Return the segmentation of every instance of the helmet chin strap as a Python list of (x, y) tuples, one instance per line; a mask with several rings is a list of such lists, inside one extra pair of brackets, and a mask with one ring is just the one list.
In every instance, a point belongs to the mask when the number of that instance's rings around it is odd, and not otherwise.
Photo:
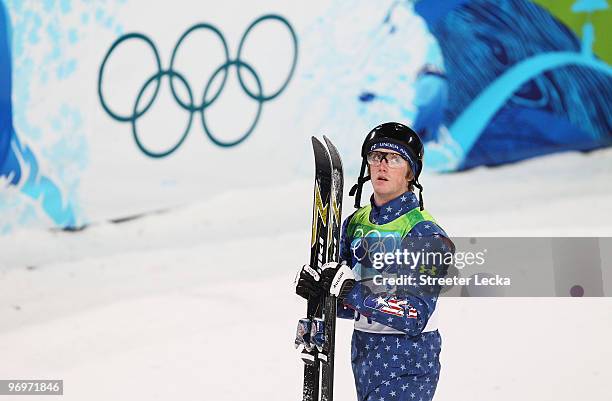
[(362, 163), (359, 176), (356, 184), (351, 188), (349, 192), (349, 196), (355, 196), (355, 208), (358, 209), (360, 208), (360, 201), (362, 193), (363, 186), (366, 182), (370, 180), (370, 176), (363, 177), (366, 169), (367, 161), (364, 156)]
[(416, 180), (414, 180), (413, 183), (413, 185), (419, 189), (419, 204), (421, 212), (423, 209), (424, 211), (424, 205), (422, 193), (423, 192), (423, 188), (421, 184)]

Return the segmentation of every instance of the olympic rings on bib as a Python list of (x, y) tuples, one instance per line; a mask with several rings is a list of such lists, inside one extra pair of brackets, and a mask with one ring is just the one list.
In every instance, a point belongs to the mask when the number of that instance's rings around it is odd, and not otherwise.
[(401, 242), (401, 239), (392, 233), (387, 233), (383, 235), (376, 229), (370, 229), (365, 235), (363, 228), (359, 227), (355, 232), (355, 237), (350, 246), (351, 251), (356, 261), (363, 263), (366, 256), (368, 260), (367, 266), (371, 267), (374, 262), (375, 254), (393, 253), (398, 247)]
[[(293, 28), (285, 18), (274, 14), (267, 14), (256, 19), (247, 27), (240, 41), (235, 60), (230, 57), (228, 44), (220, 30), (208, 23), (199, 23), (189, 28), (181, 35), (173, 50), (168, 69), (163, 68), (159, 52), (152, 40), (142, 33), (128, 33), (118, 38), (110, 47), (102, 61), (99, 72), (98, 81), (98, 94), (102, 107), (111, 118), (121, 122), (130, 122), (132, 129), (132, 134), (137, 146), (145, 155), (155, 158), (161, 158), (169, 155), (178, 149), (186, 138), (192, 125), (194, 113), (199, 113), (204, 132), (213, 143), (221, 147), (230, 147), (238, 145), (248, 137), (254, 130), (261, 114), (263, 103), (274, 99), (284, 91), (293, 76), (297, 62), (298, 46), (297, 36)], [(131, 113), (119, 113), (111, 107), (103, 94), (102, 89), (106, 64), (114, 50), (126, 41), (142, 41), (153, 53), (155, 60), (157, 72), (147, 79), (140, 89), (132, 107)], [(271, 20), (279, 21), (286, 27), (291, 37), (293, 45), (293, 58), (288, 76), (277, 90), (269, 94), (263, 93), (262, 83), (259, 76), (253, 67), (241, 58), (242, 51), (248, 35), (258, 24)], [(238, 139), (227, 141), (221, 140), (212, 133), (206, 119), (206, 109), (214, 103), (222, 92), (225, 86), (229, 69), (235, 67), (240, 87), (247, 96), (258, 103), (256, 115), (251, 125)], [(148, 112), (158, 96), (162, 77), (167, 77), (170, 83), (170, 87), (173, 98), (180, 107), (190, 114), (184, 131), (177, 142), (168, 149), (161, 151), (156, 151), (149, 149), (142, 143), (137, 126), (138, 119)], [(219, 40), (223, 48), (225, 59), (215, 70), (208, 79), (201, 99), (195, 97), (188, 80), (174, 68), (175, 58), (179, 48), (185, 39), (196, 30), (203, 30), (212, 32)], [(245, 72), (253, 77), (256, 85), (256, 90), (249, 89), (246, 85), (244, 79)], [(181, 99), (177, 94), (176, 85), (183, 86), (188, 96), (188, 101)], [(155, 85), (152, 96), (146, 103), (142, 104), (144, 94), (151, 85)], [(219, 74), (223, 74), (219, 87), (211, 94), (213, 84)]]

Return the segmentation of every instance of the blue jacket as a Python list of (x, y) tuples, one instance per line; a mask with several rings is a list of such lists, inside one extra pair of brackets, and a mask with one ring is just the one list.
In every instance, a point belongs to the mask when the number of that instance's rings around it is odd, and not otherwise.
[[(349, 224), (354, 215), (352, 215), (343, 222), (340, 246), (340, 258), (353, 268), (358, 280), (355, 286), (338, 308), (338, 316), (342, 318), (355, 318), (355, 329), (375, 333), (404, 333), (417, 337), (425, 328), (435, 309), (441, 286), (421, 284), (418, 276), (425, 274), (435, 277), (445, 277), (449, 265), (442, 263), (420, 265), (414, 269), (400, 269), (396, 266), (385, 265), (385, 273), (404, 273), (415, 278), (414, 285), (395, 286), (394, 291), (379, 285), (372, 287), (370, 279), (365, 279), (357, 270), (358, 263), (355, 256), (363, 239), (355, 238), (350, 236)], [(454, 246), (445, 231), (433, 221), (426, 220), (416, 223), (404, 236), (401, 246), (414, 253), (420, 245), (432, 246), (428, 251), (441, 252), (454, 252)], [(391, 222), (420, 206), (415, 194), (409, 191), (381, 206), (376, 206), (371, 198), (371, 211), (369, 215), (369, 223), (375, 227)]]

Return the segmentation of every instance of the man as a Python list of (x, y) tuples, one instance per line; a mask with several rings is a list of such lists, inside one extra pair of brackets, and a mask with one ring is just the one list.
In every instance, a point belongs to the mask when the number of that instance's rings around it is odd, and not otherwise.
[[(441, 338), (435, 323), (435, 306), (441, 289), (439, 285), (420, 282), (420, 278), (426, 276), (438, 278), (446, 275), (447, 267), (440, 258), (431, 261), (409, 258), (405, 255), (422, 255), (424, 251), (441, 254), (454, 251), (453, 245), (445, 232), (433, 221), (433, 217), (423, 209), (422, 186), (417, 181), (422, 169), (423, 145), (417, 134), (403, 124), (391, 122), (377, 126), (367, 136), (362, 147), (363, 163), (358, 181), (351, 191), (351, 195), (355, 194), (357, 211), (343, 222), (340, 250), (340, 263), (331, 262), (324, 265), (322, 271), (317, 272), (308, 266), (303, 266), (296, 284), (296, 293), (305, 298), (332, 294), (339, 298), (338, 317), (355, 318), (355, 327), (352, 338), (351, 361), (359, 401), (388, 400), (426, 401), (433, 398), (440, 372), (439, 356), (441, 348)], [(372, 183), (373, 193), (369, 205), (359, 209), (361, 188), (369, 179)], [(390, 284), (382, 279), (412, 276), (413, 280), (401, 285)], [(416, 186), (420, 191), (418, 200), (412, 191)], [(370, 176), (364, 177), (366, 166)], [(384, 258), (388, 254), (397, 258)]]

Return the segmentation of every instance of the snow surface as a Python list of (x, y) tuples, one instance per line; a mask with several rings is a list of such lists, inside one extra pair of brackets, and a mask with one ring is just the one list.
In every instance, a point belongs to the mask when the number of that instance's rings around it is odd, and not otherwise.
[[(229, 400), (296, 400), (300, 398), (302, 363), (292, 345), (297, 319), (304, 315), (305, 303), (294, 295), (291, 284), (296, 269), (308, 259), (312, 180), (294, 180), (285, 185), (273, 182), (267, 187), (226, 192), (204, 202), (162, 212), (120, 224), (99, 223), (77, 233), (25, 229), (0, 238), (0, 379), (64, 379), (64, 400)], [(442, 298), (439, 303), (440, 329), (443, 338), (442, 371), (435, 400), (605, 400), (612, 394), (609, 363), (612, 358), (612, 303), (610, 298)], [(612, 236), (612, 149), (586, 155), (575, 153), (557, 155), (508, 166), (449, 175), (427, 175), (422, 178), (426, 207), (452, 236)], [(337, 335), (336, 400), (356, 399), (349, 359), (350, 321), (340, 321)], [(345, 199), (345, 216), (352, 208), (350, 198)], [(347, 191), (353, 178), (347, 177)]]

